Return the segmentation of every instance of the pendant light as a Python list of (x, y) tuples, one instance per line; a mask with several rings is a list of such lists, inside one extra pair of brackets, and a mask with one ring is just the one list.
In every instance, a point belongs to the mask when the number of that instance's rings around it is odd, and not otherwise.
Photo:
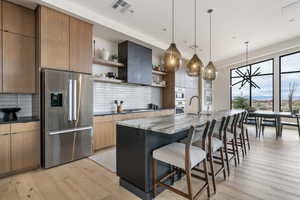
[(196, 22), (197, 16), (197, 6), (196, 1), (198, 0), (195, 0), (194, 11), (195, 18), (194, 23), (195, 23), (194, 26), (195, 35), (194, 36), (194, 54), (190, 61), (187, 64), (187, 74), (190, 76), (200, 76), (202, 68), (203, 68), (203, 64), (202, 62), (197, 55), (197, 21)]
[(211, 18), (213, 17), (211, 17), (213, 10), (214, 9), (210, 9), (207, 11), (210, 16), (210, 60), (208, 64), (204, 69), (203, 79), (206, 80), (215, 80), (216, 78), (216, 69), (212, 61), (212, 22)]
[(165, 70), (168, 72), (173, 72), (178, 70), (181, 64), (181, 54), (177, 48), (174, 39), (174, 0), (172, 0), (172, 41), (169, 47), (165, 52), (164, 58)]

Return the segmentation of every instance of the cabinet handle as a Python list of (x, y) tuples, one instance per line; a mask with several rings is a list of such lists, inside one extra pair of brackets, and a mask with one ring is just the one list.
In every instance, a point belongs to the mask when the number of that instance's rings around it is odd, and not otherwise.
[(11, 133), (4, 133), (6, 134), (1, 134), (0, 136), (6, 136), (10, 134)]

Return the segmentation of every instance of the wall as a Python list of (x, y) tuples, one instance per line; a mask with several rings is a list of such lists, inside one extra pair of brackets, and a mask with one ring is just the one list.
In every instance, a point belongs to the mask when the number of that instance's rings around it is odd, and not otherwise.
[[(153, 103), (159, 105), (161, 108), (162, 102), (162, 88), (157, 88), (151, 87), (126, 84), (119, 84), (98, 82), (94, 82), (94, 112), (104, 112), (115, 111), (114, 100), (124, 100), (124, 109), (128, 109), (147, 108), (149, 103)], [(118, 44), (117, 42), (107, 40), (98, 36), (94, 36), (95, 43), (96, 49), (95, 54), (98, 58), (100, 54), (100, 50), (104, 48), (112, 54), (117, 54)], [(113, 72), (118, 73), (118, 69), (115, 67), (101, 66), (103, 65), (93, 64), (93, 74), (105, 74), (108, 72)], [(156, 52), (153, 53), (152, 62), (154, 64), (158, 64), (160, 61), (160, 59)]]
[[(0, 94), (0, 108), (5, 108), (20, 107), (21, 109), (17, 114), (18, 117), (31, 116), (32, 116), (32, 95), (28, 94), (29, 95), (13, 94)], [(3, 118), (3, 112), (0, 112), (0, 119)]]
[[(279, 97), (279, 56), (295, 52), (300, 50), (300, 38), (296, 38), (292, 43), (290, 40), (283, 43), (282, 42), (275, 45), (254, 51), (249, 53), (249, 63), (254, 63), (265, 60), (274, 58), (274, 110), (279, 111), (280, 100)], [(217, 64), (218, 68), (218, 75), (217, 79), (213, 84), (213, 106), (214, 110), (229, 109), (230, 107), (230, 69), (243, 65), (236, 60), (241, 60), (241, 56), (236, 57), (232, 58)]]

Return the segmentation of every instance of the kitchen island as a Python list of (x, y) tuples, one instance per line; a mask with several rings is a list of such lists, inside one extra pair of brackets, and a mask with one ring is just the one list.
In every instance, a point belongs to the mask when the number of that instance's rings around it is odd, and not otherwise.
[[(154, 150), (163, 146), (180, 140), (186, 137), (189, 129), (192, 125), (201, 127), (208, 121), (214, 119), (218, 120), (225, 116), (230, 116), (243, 111), (239, 110), (226, 110), (205, 114), (198, 115), (192, 114), (184, 114), (155, 117), (143, 118), (130, 120), (120, 121), (117, 124), (117, 173), (120, 178), (120, 185), (132, 192), (142, 199), (148, 200), (152, 198), (152, 168), (151, 163), (153, 150)], [(170, 170), (170, 166), (162, 162), (158, 162), (157, 174), (158, 178), (163, 176)], [(170, 179), (167, 183), (172, 184), (175, 180)], [(161, 187), (158, 191), (158, 192), (163, 191)], [(179, 179), (180, 175), (176, 177)]]

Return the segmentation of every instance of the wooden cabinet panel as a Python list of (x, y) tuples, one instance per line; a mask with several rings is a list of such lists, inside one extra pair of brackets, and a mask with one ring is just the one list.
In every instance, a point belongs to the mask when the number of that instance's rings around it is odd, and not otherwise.
[[(2, 38), (3, 33), (4, 32), (0, 31), (0, 48), (1, 46), (0, 51), (0, 92), (4, 91), (3, 90), (3, 58), (2, 60), (3, 56), (3, 52), (2, 54), (3, 50), (3, 46), (2, 48), (3, 40), (3, 36)], [(0, 15), (1, 17), (1, 12)], [(0, 9), (1, 11), (1, 7)]]
[(13, 171), (30, 168), (37, 167), (40, 165), (40, 132), (41, 131), (38, 130), (34, 131), (28, 131), (15, 133), (11, 133), (11, 149), (12, 169)]
[(69, 70), (69, 16), (51, 9), (43, 6), (39, 8), (39, 20), (40, 43), (40, 64), (42, 68), (50, 68), (64, 70)]
[(8, 173), (11, 169), (11, 161), (10, 138), (10, 133), (0, 133), (0, 168), (0, 175), (3, 174)]
[(93, 143), (93, 149), (96, 150), (112, 146), (115, 144), (115, 125), (114, 121), (105, 121), (103, 122), (95, 120), (94, 128)]
[(35, 37), (35, 14), (34, 10), (29, 9), (6, 1), (3, 1), (3, 10), (2, 8), (3, 14), (3, 29), (10, 32), (24, 35), (26, 36)]
[(3, 34), (3, 92), (12, 93), (35, 93), (35, 39), (31, 37), (26, 37), (21, 35), (5, 32)]
[(70, 16), (70, 70), (73, 71), (87, 73), (92, 73), (92, 30), (93, 26), (90, 24), (74, 18)]
[(16, 123), (11, 125), (11, 132), (14, 133), (30, 131), (35, 131), (40, 130), (40, 122), (29, 122), (27, 123)]

